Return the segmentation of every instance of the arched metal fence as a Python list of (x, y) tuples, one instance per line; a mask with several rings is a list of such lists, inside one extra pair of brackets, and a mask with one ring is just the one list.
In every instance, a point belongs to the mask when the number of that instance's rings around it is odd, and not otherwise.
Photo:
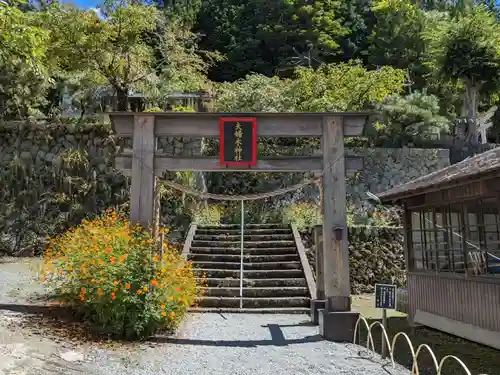
[[(429, 345), (425, 344), (419, 345), (416, 350), (409, 336), (403, 332), (399, 332), (393, 337), (391, 341), (386, 330), (380, 322), (376, 321), (369, 324), (366, 318), (362, 316), (360, 316), (356, 324), (354, 334), (353, 343), (357, 344), (357, 338), (361, 336), (361, 331), (360, 326), (361, 324), (366, 328), (367, 332), (366, 346), (368, 351), (375, 355), (375, 347), (372, 332), (373, 327), (379, 327), (382, 331), (383, 339), (389, 352), (389, 358), (394, 370), (396, 363), (394, 357), (396, 344), (400, 343), (402, 339), (408, 345), (412, 358), (412, 362), (411, 375), (419, 375), (419, 369), (418, 360), (419, 356), (422, 352), (426, 352), (431, 356), (436, 375), (440, 375), (445, 367), (445, 365), (452, 361), (458, 363), (466, 375), (473, 375), (469, 369), (462, 360), (455, 356), (451, 355), (445, 356), (439, 361)], [(487, 374), (478, 374), (481, 375), (489, 375)]]

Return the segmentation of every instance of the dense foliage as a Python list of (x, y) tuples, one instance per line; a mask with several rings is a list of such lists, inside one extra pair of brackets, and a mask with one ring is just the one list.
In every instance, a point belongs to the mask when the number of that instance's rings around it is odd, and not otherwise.
[[(58, 120), (65, 100), (69, 99), (82, 116), (91, 114), (104, 96), (115, 95), (117, 110), (127, 110), (131, 94), (139, 93), (146, 98), (151, 111), (165, 110), (168, 95), (174, 92), (207, 92), (215, 95), (211, 108), (220, 111), (326, 111), (377, 110), (381, 116), (358, 147), (402, 146), (452, 133), (454, 121), (463, 116), (474, 119), (500, 101), (500, 32), (498, 7), (494, 2), (483, 0), (436, 0), (428, 1), (394, 0), (265, 1), (193, 0), (183, 2), (107, 0), (96, 9), (82, 9), (59, 1), (41, 2), (34, 0), (28, 4), (14, 1), (0, 3), (0, 120), (44, 118)], [(216, 173), (205, 175), (208, 190), (215, 193), (258, 193), (298, 182), (304, 175)], [(32, 217), (44, 214), (25, 204), (20, 211), (14, 195), (34, 184), (38, 174), (31, 166), (22, 164), (16, 170), (27, 179), (18, 181), (15, 189), (4, 187), (2, 206), (9, 215), (22, 211), (15, 221), (20, 229)], [(309, 155), (318, 144), (316, 139), (261, 139), (259, 155)], [(74, 183), (59, 183), (57, 172), (48, 199), (45, 191), (33, 190), (27, 194), (31, 202), (44, 202), (43, 207), (54, 205), (54, 191), (64, 191), (64, 197), (75, 193)], [(200, 209), (197, 220), (219, 221), (238, 216), (238, 205), (225, 203), (220, 215), (207, 209)], [(248, 210), (270, 220), (274, 201), (248, 202)], [(83, 202), (98, 193), (101, 185), (86, 177), (79, 181), (85, 198), (75, 200)], [(200, 206), (183, 196), (175, 212), (180, 217)], [(11, 179), (12, 160), (2, 160), (1, 181)], [(496, 110), (490, 140), (499, 135), (500, 112)], [(217, 142), (208, 142), (203, 146), (206, 154), (217, 153)], [(192, 175), (175, 175), (183, 184), (194, 185)], [(120, 202), (125, 194), (113, 194), (112, 204)], [(186, 103), (176, 103), (172, 109), (186, 111)], [(0, 222), (11, 231), (11, 219)], [(49, 175), (51, 166), (49, 161), (42, 176)], [(99, 207), (92, 207), (91, 213), (99, 212)], [(471, 121), (470, 132), (477, 126)], [(70, 212), (86, 212), (80, 208)], [(37, 232), (48, 232), (37, 227)]]
[(171, 330), (180, 322), (188, 307), (194, 303), (197, 296), (197, 287), (194, 275), (189, 264), (182, 259), (178, 251), (167, 243), (158, 245), (147, 231), (132, 225), (113, 211), (108, 211), (103, 216), (90, 221), (83, 221), (82, 224), (52, 239), (46, 249), (43, 277), (44, 282), (58, 300), (69, 305), (94, 324), (99, 331), (125, 338), (147, 337), (159, 329)]
[[(349, 110), (372, 108), (391, 94), (393, 104), (410, 110), (384, 125), (400, 130), (404, 128), (414, 134), (448, 132), (450, 127), (443, 124), (463, 115), (476, 117), (499, 100), (500, 42), (497, 5), (492, 1), (480, 0), (440, 1), (383, 0), (307, 1), (300, 0), (276, 1), (253, 0), (242, 2), (223, 0), (191, 1), (183, 2), (108, 0), (101, 4), (99, 11), (81, 9), (59, 2), (38, 2), (34, 0), (30, 3), (0, 2), (0, 117), (9, 119), (59, 115), (61, 109), (63, 92), (70, 96), (73, 104), (82, 114), (92, 111), (104, 93), (115, 93), (117, 109), (127, 109), (129, 95), (135, 92), (143, 94), (153, 106), (164, 108), (166, 95), (178, 91), (209, 91), (217, 94), (216, 108), (227, 110), (265, 110), (298, 111)], [(422, 125), (408, 127), (406, 118), (425, 111), (442, 116)], [(416, 90), (422, 94), (420, 99), (403, 97)], [(432, 111), (427, 107), (432, 100)]]

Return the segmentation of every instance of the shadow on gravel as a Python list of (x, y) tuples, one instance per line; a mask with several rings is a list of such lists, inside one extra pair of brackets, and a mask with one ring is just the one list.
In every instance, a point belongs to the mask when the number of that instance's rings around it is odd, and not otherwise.
[(57, 305), (17, 304), (0, 304), (0, 311), (10, 311), (16, 313), (23, 314), (23, 319), (15, 324), (20, 327), (29, 329), (32, 333), (53, 337), (66, 338), (72, 341), (86, 341), (103, 342), (108, 338), (94, 332), (91, 328), (89, 324), (82, 322), (81, 318), (68, 307)]
[[(288, 327), (306, 327), (318, 326), (316, 325), (310, 321), (304, 321), (295, 324), (291, 324), (285, 325), (280, 324), (279, 327), (285, 328)], [(269, 327), (269, 323), (268, 325), (264, 325), (260, 327)]]
[(323, 341), (324, 339), (319, 335), (308, 336), (298, 339), (286, 339), (280, 327), (290, 327), (303, 325), (300, 323), (297, 325), (287, 325), (269, 324), (261, 327), (266, 327), (269, 329), (271, 336), (271, 340), (207, 340), (185, 339), (162, 337), (154, 337), (147, 341), (159, 343), (168, 343), (184, 345), (206, 346), (219, 347), (245, 347), (243, 348), (262, 346), (285, 346), (289, 345)]
[(286, 340), (283, 342), (272, 339), (268, 340), (204, 340), (168, 338), (159, 337), (153, 338), (147, 341), (159, 343), (167, 343), (185, 345), (205, 346), (220, 347), (240, 347), (244, 348), (262, 346), (280, 346), (322, 341), (325, 340), (319, 335), (315, 335), (313, 336), (307, 336), (301, 339), (296, 339)]
[(40, 315), (44, 317), (51, 318), (56, 318), (68, 320), (69, 319), (74, 320), (76, 319), (73, 313), (70, 309), (61, 306), (55, 305), (14, 304), (0, 304), (0, 310), (4, 310), (31, 315)]

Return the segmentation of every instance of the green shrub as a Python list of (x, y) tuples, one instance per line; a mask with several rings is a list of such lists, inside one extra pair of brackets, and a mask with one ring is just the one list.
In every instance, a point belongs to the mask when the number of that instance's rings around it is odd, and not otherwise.
[(157, 107), (152, 107), (144, 111), (147, 112), (163, 112), (163, 110), (161, 108)]
[(188, 307), (194, 303), (198, 295), (196, 280), (190, 264), (182, 259), (179, 252), (165, 241), (161, 255), (157, 244), (148, 232), (122, 218), (115, 212), (109, 211), (103, 216), (93, 220), (87, 221), (63, 234), (51, 239), (44, 255), (43, 281), (51, 293), (63, 304), (74, 308), (79, 315), (90, 321), (97, 330), (117, 337), (129, 339), (146, 337), (161, 329), (170, 331), (176, 328), (187, 311)]
[(175, 112), (195, 112), (195, 110), (191, 107), (179, 105), (174, 105), (172, 109)]
[(397, 227), (401, 225), (399, 215), (399, 210), (396, 208), (388, 208), (381, 206), (375, 206), (355, 208), (351, 206), (348, 206), (347, 219), (347, 223), (349, 227), (354, 226), (379, 227)]
[(292, 223), (296, 225), (299, 231), (305, 230), (314, 226), (322, 223), (322, 216), (317, 205), (309, 203), (303, 202), (301, 203), (293, 204), (287, 207), (283, 211), (283, 222), (286, 224), (290, 224)]
[(199, 225), (203, 225), (216, 226), (220, 225), (223, 212), (222, 207), (218, 205), (206, 205), (208, 206), (193, 210), (192, 215), (192, 221)]

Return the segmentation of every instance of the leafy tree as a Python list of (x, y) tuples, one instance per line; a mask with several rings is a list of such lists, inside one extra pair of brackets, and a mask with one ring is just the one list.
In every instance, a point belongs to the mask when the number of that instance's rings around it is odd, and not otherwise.
[(449, 118), (440, 115), (440, 107), (438, 98), (433, 95), (428, 95), (419, 92), (415, 92), (407, 96), (391, 95), (386, 97), (377, 107), (382, 116), (382, 125), (379, 125), (378, 129), (383, 131), (395, 143), (404, 142), (424, 137), (429, 137), (436, 136), (442, 133), (448, 133), (451, 123)]
[(283, 95), (290, 84), (288, 79), (283, 80), (276, 76), (270, 77), (258, 74), (249, 75), (245, 78), (231, 83), (228, 82), (217, 85), (214, 107), (215, 111), (224, 112), (288, 112), (292, 106), (288, 98)]
[(193, 26), (197, 19), (199, 10), (200, 10), (202, 2), (201, 0), (160, 0), (154, 2), (163, 12), (167, 17), (171, 21), (178, 22), (184, 26)]
[(421, 62), (425, 45), (421, 36), (425, 21), (423, 12), (409, 0), (374, 0), (372, 3), (372, 10), (375, 20), (375, 24), (369, 38), (370, 46), (368, 51), (369, 55), (368, 61), (371, 66), (376, 66), (389, 65), (395, 68), (407, 70), (409, 80), (416, 89), (423, 88), (425, 85), (424, 76), (426, 71)]
[(198, 42), (199, 36), (173, 23), (161, 37), (157, 50), (157, 56), (159, 57), (160, 67), (158, 74), (160, 78), (159, 89), (160, 96), (162, 97), (173, 92), (193, 92), (210, 91), (213, 89), (212, 84), (207, 78), (208, 69), (214, 64), (222, 60), (222, 56), (216, 52), (209, 52), (198, 48)]
[(10, 5), (0, 1), (0, 116), (5, 118), (20, 117), (24, 118), (36, 114), (34, 110), (42, 104), (45, 95), (52, 83), (49, 76), (49, 70), (47, 56), (48, 41), (49, 37), (47, 31), (33, 23), (34, 13), (21, 11), (16, 2)]
[(156, 83), (155, 61), (152, 49), (142, 40), (144, 33), (154, 31), (159, 19), (158, 12), (155, 8), (141, 5), (128, 5), (130, 6), (112, 8), (109, 12), (106, 20), (100, 20), (94, 12), (65, 7), (58, 12), (54, 11), (47, 13), (53, 24), (58, 30), (53, 30), (54, 38), (54, 48), (61, 58), (61, 62), (67, 68), (78, 71), (96, 71), (104, 77), (117, 94), (118, 110), (126, 112), (128, 105), (128, 96), (131, 90), (136, 88), (139, 83), (152, 85)]
[(236, 2), (232, 0), (207, 0), (202, 4), (197, 22), (196, 31), (203, 35), (200, 44), (204, 49), (221, 52), (227, 59), (213, 68), (210, 73), (210, 79), (217, 81), (232, 81), (242, 78), (251, 73), (258, 73), (271, 76), (277, 73), (281, 75), (293, 72), (294, 67), (301, 65), (312, 66), (322, 63), (322, 58), (338, 48), (337, 37), (348, 33), (335, 14), (340, 2), (328, 0), (324, 1), (290, 0), (286, 1), (253, 0), (244, 2)]
[(366, 70), (363, 66), (353, 63), (333, 64), (324, 65), (317, 69), (301, 67), (297, 69), (293, 78), (282, 80), (275, 76), (270, 78), (260, 75), (250, 75), (244, 80), (219, 85), (215, 105), (217, 111), (254, 112), (266, 111), (299, 112), (320, 112), (357, 110), (373, 108), (375, 104), (381, 101), (388, 95), (402, 92), (406, 72), (388, 67), (383, 67), (378, 70)]
[(405, 71), (386, 66), (380, 68), (376, 70), (368, 70), (358, 63), (326, 64), (315, 70), (308, 68), (299, 68), (296, 73), (297, 78), (292, 81), (288, 89), (287, 95), (294, 98), (294, 110), (298, 111), (313, 112), (346, 111), (369, 109), (382, 100), (388, 95), (401, 92), (405, 81)]
[(443, 11), (449, 11), (455, 14), (465, 13), (469, 12), (473, 10), (474, 6), (479, 5), (484, 5), (492, 12), (498, 13), (498, 2), (495, 0), (417, 0), (415, 3), (420, 7), (425, 10), (430, 11), (434, 10)]
[(477, 117), (480, 95), (493, 91), (498, 88), (500, 73), (500, 26), (493, 15), (482, 6), (477, 6), (471, 14), (460, 16), (456, 19), (444, 19), (439, 22), (434, 23), (432, 28), (427, 28), (423, 34), (428, 44), (427, 61), (429, 67), (433, 70), (437, 79), (455, 81), (462, 83), (465, 89), (465, 99), (464, 103), (467, 117), (473, 120), (469, 132), (470, 137), (476, 133), (474, 121)]
[(338, 18), (342, 20), (342, 24), (348, 31), (347, 35), (342, 35), (336, 38), (339, 48), (338, 52), (335, 53), (335, 58), (331, 59), (334, 62), (342, 62), (357, 58), (367, 64), (369, 53), (368, 54), (369, 42), (368, 38), (371, 34), (375, 23), (375, 19), (371, 7), (371, 0), (341, 0), (337, 13)]
[[(61, 76), (75, 88), (82, 89), (80, 103), (91, 101), (98, 92), (96, 90), (108, 86), (116, 93), (118, 110), (125, 111), (128, 107), (128, 97), (132, 91), (138, 91), (160, 101), (163, 96), (173, 90), (187, 90), (201, 89), (206, 82), (204, 75), (208, 65), (197, 52), (196, 38), (190, 32), (183, 29), (176, 24), (165, 25), (160, 13), (156, 8), (150, 6), (130, 4), (125, 6), (120, 2), (106, 4), (106, 17), (103, 21), (92, 11), (84, 11), (71, 7), (55, 6), (45, 13), (44, 19), (52, 26), (51, 53), (58, 57), (58, 65), (62, 72)], [(156, 37), (155, 43), (149, 43), (152, 36)]]

